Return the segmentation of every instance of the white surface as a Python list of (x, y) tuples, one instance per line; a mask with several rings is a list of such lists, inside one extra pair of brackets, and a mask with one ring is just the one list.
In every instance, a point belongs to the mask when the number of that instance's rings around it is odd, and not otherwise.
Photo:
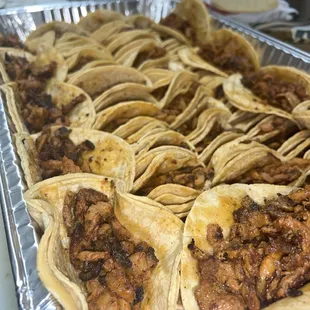
[(3, 219), (1, 211), (1, 206), (0, 209), (0, 310), (13, 310), (18, 309), (17, 302), (15, 287), (8, 250), (7, 246), (7, 242), (5, 233)]

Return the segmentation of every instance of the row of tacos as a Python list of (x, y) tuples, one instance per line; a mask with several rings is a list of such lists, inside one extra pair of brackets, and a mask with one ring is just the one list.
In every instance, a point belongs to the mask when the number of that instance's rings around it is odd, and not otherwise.
[[(65, 309), (226, 309), (258, 309), (284, 297), (282, 301), (274, 303), (270, 307), (281, 307), (294, 302), (302, 304), (307, 301), (307, 289), (302, 292), (298, 289), (308, 281), (308, 269), (300, 270), (307, 261), (308, 253), (302, 246), (307, 232), (279, 227), (277, 214), (286, 217), (295, 225), (307, 225), (307, 205), (310, 194), (305, 190), (294, 192), (296, 187), (307, 186), (310, 167), (308, 118), (309, 76), (305, 73), (293, 68), (271, 66), (261, 67), (259, 49), (241, 35), (228, 29), (217, 29), (203, 3), (198, 0), (187, 0), (179, 3), (171, 14), (157, 23), (144, 16), (125, 16), (114, 11), (101, 10), (88, 14), (76, 25), (60, 22), (44, 24), (30, 34), (23, 48), (0, 47), (1, 93), (3, 97), (28, 190), (24, 194), (29, 212), (42, 234), (38, 250), (37, 266), (42, 282)], [(246, 246), (235, 236), (228, 236), (230, 231), (242, 232), (243, 225), (255, 225), (261, 239), (250, 239)], [(272, 280), (290, 276), (299, 278), (284, 288), (275, 281), (277, 291), (270, 289)], [(269, 256), (268, 242), (288, 248), (287, 252)], [(275, 201), (276, 211), (263, 201), (274, 197), (278, 194), (284, 195), (283, 201)], [(267, 236), (263, 229), (276, 229), (276, 236), (289, 239), (284, 245), (271, 234)], [(253, 262), (245, 259), (255, 254), (259, 265), (250, 272), (245, 268)], [(220, 225), (206, 240), (206, 226)], [(232, 268), (223, 270), (233, 282), (223, 279), (218, 271), (227, 265)], [(253, 223), (239, 222), (242, 214), (255, 218)], [(263, 266), (271, 276), (260, 275), (258, 266)], [(228, 273), (236, 267), (247, 276)], [(272, 268), (288, 262), (292, 264), (286, 269)], [(255, 203), (245, 205), (248, 195)], [(289, 251), (299, 256), (286, 257)]]

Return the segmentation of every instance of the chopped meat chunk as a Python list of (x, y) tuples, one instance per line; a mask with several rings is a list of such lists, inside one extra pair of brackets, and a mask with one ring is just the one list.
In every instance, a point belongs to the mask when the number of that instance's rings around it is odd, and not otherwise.
[(215, 223), (207, 225), (207, 240), (213, 249), (213, 254), (207, 254), (195, 246), (194, 239), (188, 248), (198, 263), (200, 283), (194, 293), (200, 309), (241, 309), (258, 310), (281, 298), (298, 296), (302, 294), (301, 287), (310, 280), (310, 223), (308, 219), (310, 211), (306, 208), (310, 199), (310, 194), (305, 188), (292, 192), (288, 195), (279, 195), (275, 198), (265, 200), (263, 205), (258, 204), (248, 196), (243, 197), (240, 208), (234, 211), (233, 215), (235, 223), (231, 227), (228, 237), (224, 239), (221, 227)]
[(18, 36), (14, 35), (6, 35), (0, 34), (0, 46), (3, 47), (21, 48), (22, 50), (23, 46), (23, 43), (19, 40)]
[(63, 174), (85, 172), (92, 172), (87, 164), (87, 170), (85, 171), (85, 166), (82, 157), (83, 153), (89, 151), (94, 150), (95, 146), (91, 141), (87, 140), (76, 146), (69, 138), (71, 131), (65, 127), (61, 127), (54, 132), (53, 134), (49, 128), (42, 131), (41, 135), (36, 139), (36, 147), (38, 154), (40, 166), (42, 170), (42, 178), (44, 179)]

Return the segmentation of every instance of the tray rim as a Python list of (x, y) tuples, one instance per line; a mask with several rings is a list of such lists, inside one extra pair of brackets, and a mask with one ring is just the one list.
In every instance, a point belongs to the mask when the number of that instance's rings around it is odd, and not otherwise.
[[(270, 36), (239, 22), (233, 20), (228, 17), (216, 12), (210, 12), (211, 16), (217, 20), (225, 25), (234, 29), (242, 33), (249, 35), (258, 40), (283, 51), (288, 54), (290, 54), (297, 58), (303, 59), (302, 60), (307, 63), (310, 63), (310, 54), (298, 48)], [(46, 10), (69, 8), (73, 7), (103, 5), (110, 3), (121, 3), (122, 1), (108, 0), (93, 0), (89, 1), (60, 1), (56, 3), (48, 4), (21, 6), (16, 7), (12, 8), (8, 8), (0, 9), (0, 17), (10, 16), (15, 14), (36, 13), (42, 12)], [(124, 2), (139, 3), (139, 0), (123, 0)], [(161, 2), (164, 6), (164, 0), (158, 2)]]

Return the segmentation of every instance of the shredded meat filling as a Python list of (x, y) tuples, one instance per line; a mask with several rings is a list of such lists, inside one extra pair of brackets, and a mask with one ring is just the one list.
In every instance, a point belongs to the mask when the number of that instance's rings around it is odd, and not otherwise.
[(41, 135), (36, 139), (36, 147), (38, 154), (39, 162), (42, 172), (42, 178), (45, 179), (55, 176), (71, 173), (86, 172), (92, 173), (90, 166), (83, 160), (82, 156), (84, 152), (95, 150), (95, 146), (91, 141), (87, 140), (76, 146), (69, 138), (71, 131), (65, 127), (61, 127), (52, 134), (49, 128), (42, 131)]
[(237, 179), (236, 182), (249, 184), (256, 183), (264, 183), (282, 185), (288, 185), (302, 175), (302, 170), (304, 170), (310, 166), (310, 160), (301, 158), (294, 158), (286, 162), (282, 162), (271, 155), (264, 160), (260, 161), (260, 166), (252, 169), (248, 171)]
[(266, 74), (256, 73), (246, 75), (242, 80), (242, 83), (248, 88), (257, 96), (264, 100), (266, 104), (269, 104), (282, 109), (286, 111), (291, 112), (299, 103), (309, 99), (310, 97), (307, 93), (306, 89), (303, 85), (297, 84), (283, 80), (281, 80), (273, 76)]
[(228, 73), (234, 73), (239, 72), (243, 74), (249, 73), (255, 71), (255, 69), (251, 61), (243, 51), (241, 45), (233, 39), (231, 39), (226, 42), (219, 44), (214, 43), (207, 46), (200, 50), (198, 53), (201, 58)]
[(84, 283), (86, 288), (88, 305), (90, 310), (103, 309), (132, 309), (139, 310), (144, 297), (144, 293), (152, 272), (158, 263), (154, 250), (146, 243), (136, 239), (120, 223), (117, 219), (107, 196), (92, 189), (80, 189), (77, 194), (69, 192), (65, 198), (63, 217), (68, 231), (68, 235), (71, 239), (69, 249), (70, 260), (75, 269), (79, 272), (79, 277)]
[(148, 181), (136, 194), (144, 196), (147, 195), (155, 188), (161, 185), (169, 183), (176, 184), (187, 186), (199, 190), (203, 190), (204, 187), (207, 180), (211, 179), (213, 176), (213, 170), (209, 168), (201, 167), (187, 167), (165, 173), (165, 174), (158, 175), (151, 178)]
[(240, 208), (233, 212), (234, 222), (231, 228), (228, 237), (224, 239), (221, 227), (217, 224), (208, 224), (207, 229), (207, 241), (213, 248), (213, 254), (209, 255), (201, 251), (195, 244), (194, 239), (188, 247), (193, 256), (198, 262), (200, 284), (194, 293), (200, 309), (242, 309), (257, 310), (268, 305), (281, 298), (298, 296), (302, 294), (301, 287), (310, 280), (310, 192), (304, 189), (300, 189), (287, 195), (279, 195), (273, 199), (266, 200), (264, 205), (259, 205), (248, 196), (244, 197)]

